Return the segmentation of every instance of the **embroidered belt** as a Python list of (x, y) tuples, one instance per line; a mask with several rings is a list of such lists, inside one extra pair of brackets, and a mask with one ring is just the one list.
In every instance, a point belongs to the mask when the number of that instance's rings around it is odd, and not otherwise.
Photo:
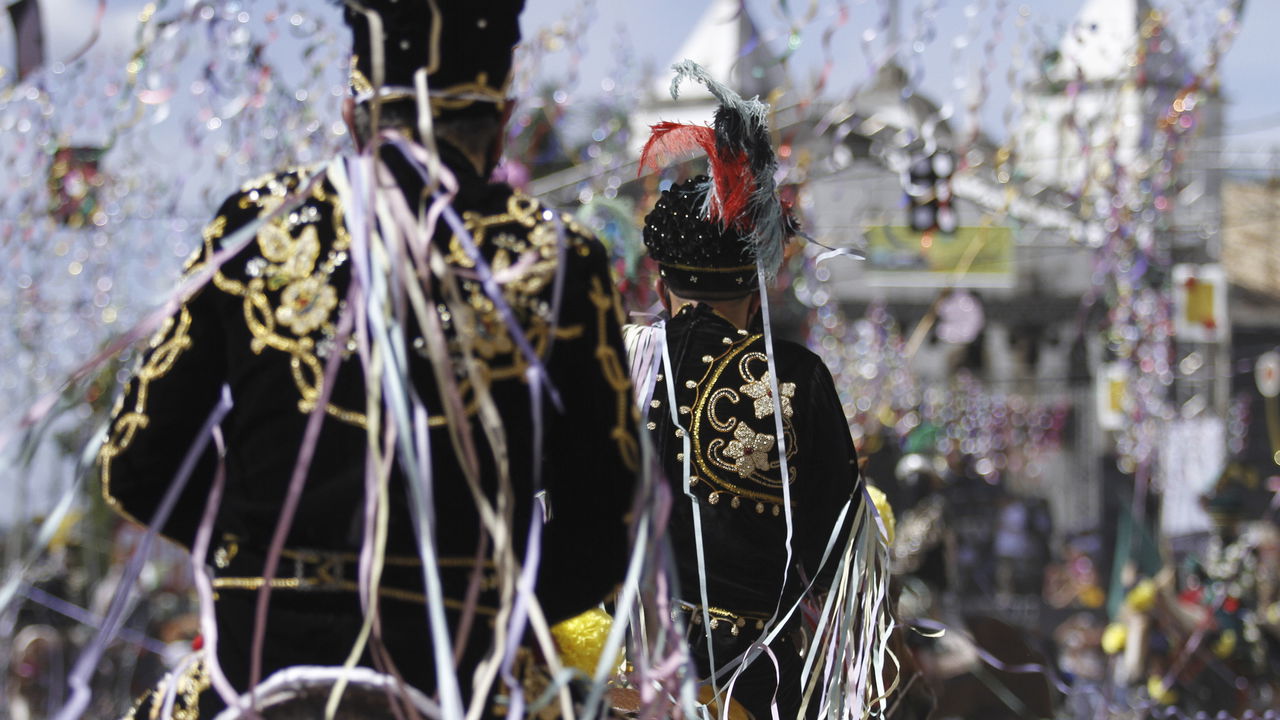
[[(740, 612), (708, 606), (704, 609), (709, 617), (709, 627), (713, 630), (717, 630), (723, 627), (728, 629), (732, 636), (738, 636), (742, 630), (750, 624), (757, 630), (763, 630), (771, 615), (770, 613)], [(689, 614), (689, 625), (697, 625), (703, 622), (704, 608), (700, 605), (678, 600), (673, 615), (683, 612)]]
[[(277, 574), (270, 582), (272, 589), (331, 592), (359, 592), (359, 557), (354, 553), (284, 548), (281, 553)], [(223, 543), (214, 551), (214, 562), (220, 572), (212, 583), (214, 590), (258, 590), (267, 584), (266, 578), (260, 575), (236, 574), (241, 567), (250, 572), (260, 572), (265, 563), (265, 553), (241, 549), (234, 538), (224, 538)], [(422, 562), (417, 556), (385, 556), (383, 562), (384, 568), (378, 592), (381, 598), (424, 604), (427, 596), (417, 589), (422, 587)], [(437, 564), (442, 573), (456, 580), (452, 585), (466, 587), (474, 568), (474, 557), (440, 557)], [(482, 571), (479, 589), (483, 595), (496, 589), (497, 581), (491, 566), (487, 565)], [(461, 610), (465, 603), (445, 597), (444, 606)], [(496, 614), (495, 608), (477, 605), (476, 613), (488, 615)]]

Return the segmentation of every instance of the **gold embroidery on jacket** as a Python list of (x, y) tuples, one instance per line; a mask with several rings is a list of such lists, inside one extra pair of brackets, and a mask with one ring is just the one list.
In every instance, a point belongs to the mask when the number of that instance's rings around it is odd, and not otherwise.
[(637, 419), (638, 411), (630, 399), (632, 393), (629, 374), (615, 348), (609, 344), (607, 331), (609, 314), (616, 314), (619, 308), (619, 297), (610, 284), (607, 291), (599, 277), (592, 277), (590, 297), (597, 310), (597, 325), (598, 343), (595, 353), (608, 384), (615, 393), (616, 423), (610, 434), (618, 446), (621, 458), (628, 469), (634, 470), (639, 467), (640, 452), (637, 439), (628, 429), (627, 418), (631, 417), (633, 424)]
[[(183, 305), (176, 315), (167, 318), (150, 340), (147, 352), (140, 361), (136, 370), (116, 402), (107, 438), (99, 451), (98, 459), (102, 467), (102, 495), (107, 504), (129, 520), (145, 526), (124, 509), (112, 495), (110, 489), (112, 461), (129, 448), (137, 434), (149, 425), (150, 419), (146, 412), (151, 382), (168, 374), (183, 353), (192, 347), (190, 332), (192, 318), (187, 307)], [(136, 383), (136, 391), (131, 407), (125, 407), (125, 398)]]
[[(213, 275), (213, 283), (220, 291), (243, 298), (244, 321), (252, 336), (250, 348), (255, 354), (270, 349), (288, 354), (291, 373), (299, 394), (298, 411), (311, 413), (324, 390), (324, 362), (336, 333), (332, 315), (339, 306), (338, 292), (331, 282), (332, 274), (346, 261), (350, 242), (339, 197), (329, 192), (323, 182), (315, 184), (307, 201), (292, 211), (263, 224), (255, 240), (260, 255), (247, 261), (245, 283), (228, 277), (219, 270)], [(300, 171), (270, 177), (248, 184), (238, 205), (245, 210), (255, 206), (260, 217), (279, 208), (287, 197), (307, 180)], [(324, 410), (331, 416), (349, 424), (366, 427), (365, 414), (329, 403)], [(322, 245), (316, 225), (323, 220), (321, 208), (328, 209), (334, 237), (325, 259), (320, 261)], [(226, 231), (226, 218), (218, 218), (204, 235), (206, 257), (213, 257), (216, 242)]]
[[(781, 500), (779, 491), (782, 487), (777, 456), (777, 438), (771, 432), (774, 407), (767, 369), (757, 376), (758, 363), (767, 363), (767, 357), (761, 352), (745, 352), (761, 336), (755, 335), (743, 339), (712, 360), (701, 381), (695, 383), (695, 400), (691, 409), (690, 436), (698, 477), (717, 488), (708, 499), (713, 504), (717, 503), (721, 492), (775, 504)], [(794, 383), (779, 383), (788, 460), (795, 455), (795, 439), (791, 418), (793, 414), (791, 404), (796, 388)], [(794, 483), (798, 472), (791, 466), (789, 483)], [(739, 485), (748, 480), (760, 490)], [(742, 501), (734, 496), (732, 506), (739, 507)], [(743, 407), (743, 399), (751, 400), (751, 408)], [(757, 502), (757, 512), (763, 512), (763, 506)]]
[(200, 695), (211, 688), (211, 678), (203, 660), (199, 660), (190, 664), (182, 674), (176, 678), (171, 675), (166, 675), (155, 688), (147, 691), (138, 699), (122, 720), (138, 720), (140, 711), (146, 708), (145, 720), (160, 720), (160, 715), (170, 691), (170, 685), (174, 684), (175, 700), (172, 713), (166, 720), (199, 720), (200, 715), (199, 706)]
[[(503, 299), (515, 315), (535, 356), (545, 358), (553, 341), (570, 340), (582, 337), (583, 326), (552, 324), (552, 308), (547, 296), (560, 266), (559, 236), (551, 213), (529, 196), (516, 192), (507, 200), (506, 212), (492, 215), (463, 212), (463, 223), (476, 248), (493, 248), (487, 263), (502, 291)], [(467, 304), (452, 315), (441, 305), (441, 317), (445, 325), (466, 337), (482, 382), (489, 383), (511, 380), (523, 380), (529, 367), (528, 358), (518, 348), (505, 320), (474, 271), (476, 263), (456, 234), (450, 240), (444, 260), (457, 271), (459, 289)], [(566, 250), (587, 247), (581, 241), (586, 232), (571, 218), (560, 216), (565, 229)], [(475, 408), (470, 378), (458, 383), (469, 413)], [(454, 352), (461, 353), (461, 344), (455, 340), (450, 345)]]

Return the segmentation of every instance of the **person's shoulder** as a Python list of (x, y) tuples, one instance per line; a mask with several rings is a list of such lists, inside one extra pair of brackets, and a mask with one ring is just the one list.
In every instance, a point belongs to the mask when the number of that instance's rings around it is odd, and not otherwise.
[[(291, 199), (295, 205), (321, 200), (334, 201), (329, 195), (336, 195), (328, 184), (321, 181), (325, 165), (293, 167), (280, 171), (258, 176), (243, 183), (238, 190), (227, 197), (220, 207), (219, 216), (227, 216), (229, 224), (233, 219), (243, 222), (274, 212)], [(304, 191), (315, 189), (322, 184), (328, 192), (313, 193), (304, 198)]]
[[(189, 271), (212, 258), (217, 252), (233, 245), (240, 248), (238, 256), (250, 252), (253, 244), (238, 235), (262, 218), (275, 219), (278, 227), (303, 227), (325, 221), (341, 221), (341, 206), (335, 189), (322, 177), (325, 165), (294, 167), (256, 177), (245, 182), (222, 201), (213, 219), (202, 231), (203, 242), (187, 260), (184, 269)], [(280, 210), (288, 202), (291, 207)]]
[[(772, 339), (772, 343), (776, 362), (783, 363), (794, 372), (798, 370), (808, 370), (824, 364), (819, 356), (803, 344), (791, 340), (780, 338), (775, 335)], [(763, 334), (755, 334), (752, 339), (754, 345), (761, 352), (766, 352), (766, 344)]]
[[(223, 200), (210, 223), (205, 225), (204, 234), (206, 245), (214, 244), (214, 250), (224, 244), (224, 240), (258, 218), (271, 214), (292, 198), (294, 205), (313, 204), (334, 205), (338, 196), (327, 183), (316, 182), (316, 175), (324, 172), (323, 164), (318, 167), (294, 167), (250, 179)], [(311, 187), (311, 196), (303, 199), (301, 192)]]
[(562, 245), (574, 256), (589, 257), (606, 255), (605, 248), (592, 231), (570, 214), (550, 207), (538, 199), (505, 184), (497, 183), (491, 185), (480, 208), (463, 212), (463, 220), (473, 233), (480, 231), (481, 236), (476, 239), (482, 242), (497, 233), (516, 233), (527, 238), (530, 246), (550, 251)]

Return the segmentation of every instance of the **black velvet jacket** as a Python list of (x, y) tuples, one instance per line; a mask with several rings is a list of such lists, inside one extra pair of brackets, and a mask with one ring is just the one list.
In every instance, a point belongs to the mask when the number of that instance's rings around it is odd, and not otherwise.
[[(353, 344), (335, 347), (335, 331), (352, 282), (351, 235), (345, 207), (325, 168), (292, 171), (250, 182), (223, 204), (187, 270), (200, 271), (232, 232), (280, 206), (287, 196), (307, 187), (305, 203), (269, 221), (154, 336), (117, 407), (100, 460), (106, 502), (146, 525), (225, 384), (235, 404), (224, 421), (226, 488), (215, 526), (217, 586), (251, 588), (280, 513), (310, 413), (321, 396), (327, 359), (340, 352), (341, 362), (298, 511), (286, 540), (291, 556), (315, 550), (355, 558), (363, 532), (368, 423), (364, 372)], [(489, 185), (446, 145), (443, 157), (462, 185), (454, 206), (494, 271), (507, 271), (502, 290), (530, 342), (544, 360), (563, 407), (543, 395), (541, 473), (553, 514), (544, 531), (539, 596), (551, 621), (569, 617), (600, 601), (622, 577), (626, 559), (627, 526), (638, 465), (637, 422), (620, 339), (621, 308), (601, 244), (568, 217), (561, 217), (563, 246), (553, 212), (505, 185)], [(537, 502), (533, 496), (533, 419), (525, 362), (493, 304), (473, 278), (474, 265), (442, 218), (433, 240), (458, 274), (457, 288), (470, 317), (451, 317), (436, 286), (425, 289), (455, 353), (461, 333), (470, 339), (503, 422), (514, 495), (514, 536), (521, 549)], [(480, 519), (453, 450), (426, 344), (416, 326), (405, 330), (412, 382), (431, 414), (429, 435), (438, 549), (446, 564), (474, 556), (480, 534)], [(189, 546), (204, 510), (218, 458), (210, 444), (163, 534)], [(392, 479), (389, 556), (417, 558), (405, 477), (397, 469)], [(497, 472), (476, 412), (476, 396), (464, 381), (463, 392), (488, 494), (495, 494)], [(421, 183), (392, 148), (385, 155), (406, 195), (416, 200)], [(420, 569), (388, 567), (388, 583), (412, 596), (422, 591)], [(446, 597), (463, 597), (466, 573), (444, 575)], [(563, 285), (558, 318), (551, 318), (557, 272)], [(287, 557), (280, 574), (292, 573)]]
[[(698, 499), (709, 605), (736, 613), (768, 617), (782, 596), (788, 605), (800, 595), (801, 577), (818, 578), (817, 590), (826, 590), (842, 543), (838, 541), (821, 575), (817, 575), (822, 553), (836, 528), (839, 512), (852, 495), (856, 506), (859, 479), (856, 454), (830, 373), (817, 356), (797, 343), (773, 340), (789, 470), (793, 528), (791, 569), (783, 592), (783, 573), (786, 566), (785, 522), (775, 417), (764, 340), (758, 326), (741, 331), (707, 305), (686, 305), (665, 324), (672, 367), (678, 427), (672, 419), (666, 374), (661, 367), (648, 412), (648, 428), (676, 498), (670, 528), (679, 573), (681, 599), (700, 605), (692, 504), (681, 493), (687, 429), (691, 490)], [(847, 537), (848, 521), (839, 538)]]

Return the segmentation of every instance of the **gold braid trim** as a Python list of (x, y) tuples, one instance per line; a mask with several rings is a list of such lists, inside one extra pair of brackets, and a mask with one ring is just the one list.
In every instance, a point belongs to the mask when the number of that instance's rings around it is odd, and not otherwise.
[(199, 720), (200, 715), (199, 704), (200, 696), (211, 687), (211, 678), (203, 659), (192, 662), (181, 675), (175, 678), (172, 674), (166, 675), (155, 688), (148, 690), (141, 695), (130, 710), (124, 715), (122, 720), (140, 720), (139, 713), (147, 720), (161, 720), (160, 715), (173, 683), (175, 698), (172, 715), (162, 720)]
[(631, 399), (632, 390), (629, 374), (615, 348), (608, 343), (608, 319), (611, 311), (616, 319), (622, 311), (618, 296), (610, 284), (607, 291), (599, 276), (591, 278), (590, 298), (597, 311), (597, 326), (598, 344), (594, 355), (600, 363), (606, 382), (615, 393), (616, 423), (610, 435), (618, 446), (619, 453), (628, 470), (636, 470), (639, 466), (640, 451), (636, 436), (627, 431), (627, 421), (629, 414), (634, 424), (638, 419), (638, 411)]
[[(325, 581), (318, 578), (273, 578), (270, 583), (271, 588), (282, 590), (356, 592), (360, 590), (358, 583), (346, 580)], [(265, 577), (219, 577), (214, 579), (212, 585), (215, 590), (258, 590), (268, 584)], [(392, 587), (379, 586), (378, 591), (379, 596), (384, 598), (420, 604), (425, 604), (427, 599), (424, 594)], [(465, 603), (445, 597), (444, 604), (447, 608), (462, 611), (465, 607)], [(474, 608), (477, 614), (488, 616), (497, 616), (497, 609), (478, 605)]]
[[(150, 351), (141, 359), (137, 369), (117, 401), (108, 436), (97, 456), (102, 468), (102, 497), (108, 505), (128, 520), (145, 527), (146, 525), (126, 511), (110, 491), (111, 471), (113, 460), (128, 449), (138, 432), (148, 427), (150, 419), (146, 411), (151, 382), (168, 374), (180, 356), (193, 346), (189, 333), (193, 318), (185, 304), (175, 316), (169, 317), (150, 340)], [(136, 382), (137, 389), (133, 405), (127, 410), (124, 406), (129, 387)]]

